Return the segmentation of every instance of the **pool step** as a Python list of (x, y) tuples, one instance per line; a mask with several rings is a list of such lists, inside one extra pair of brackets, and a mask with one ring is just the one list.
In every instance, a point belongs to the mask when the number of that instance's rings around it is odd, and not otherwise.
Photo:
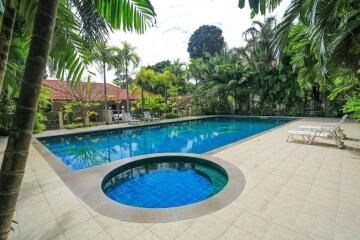
[(204, 166), (200, 165), (196, 165), (195, 168), (196, 171), (200, 174), (208, 178), (211, 182), (213, 186), (213, 190), (210, 196), (212, 196), (216, 194), (223, 189), (227, 182), (227, 178), (217, 170)]

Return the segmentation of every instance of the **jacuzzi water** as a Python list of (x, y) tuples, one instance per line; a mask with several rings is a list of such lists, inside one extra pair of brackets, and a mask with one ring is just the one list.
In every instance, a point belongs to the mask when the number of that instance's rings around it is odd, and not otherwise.
[(97, 132), (89, 132), (80, 134), (41, 138), (38, 139), (53, 153), (72, 170), (78, 170), (110, 162), (127, 158), (146, 154), (171, 152), (186, 153), (204, 153), (209, 151), (281, 125), (290, 121), (290, 119), (278, 118), (261, 119), (259, 118), (210, 118), (199, 120), (157, 125), (130, 129), (120, 129)]
[(203, 164), (178, 162), (162, 162), (160, 163), (153, 163), (142, 165), (128, 169), (110, 178), (103, 186), (103, 190), (107, 196), (117, 202), (131, 206), (147, 208), (166, 208), (177, 207), (195, 203), (206, 199), (216, 194), (222, 190), (227, 183), (227, 176), (223, 173), (215, 168)]

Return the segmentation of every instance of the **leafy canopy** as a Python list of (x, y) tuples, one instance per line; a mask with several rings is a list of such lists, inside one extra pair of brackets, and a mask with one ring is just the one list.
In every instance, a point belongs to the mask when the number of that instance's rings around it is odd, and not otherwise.
[(216, 26), (208, 25), (203, 25), (196, 30), (191, 36), (189, 41), (187, 50), (191, 58), (200, 58), (204, 60), (208, 58), (205, 53), (207, 53), (212, 56), (220, 52), (224, 45), (224, 39), (222, 35), (222, 30)]

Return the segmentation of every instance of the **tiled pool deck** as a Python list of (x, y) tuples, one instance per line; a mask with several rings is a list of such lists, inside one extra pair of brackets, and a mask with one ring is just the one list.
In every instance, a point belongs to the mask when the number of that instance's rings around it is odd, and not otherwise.
[[(247, 184), (243, 193), (233, 203), (218, 211), (202, 217), (171, 223), (144, 224), (120, 221), (105, 217), (95, 212), (75, 196), (32, 145), (15, 218), (19, 222), (11, 236), (12, 239), (161, 239), (197, 240), (206, 239), (297, 239), (359, 239), (360, 233), (360, 139), (360, 126), (353, 122), (347, 122), (343, 126), (348, 137), (352, 139), (344, 141), (348, 149), (343, 150), (337, 149), (332, 141), (321, 140), (312, 145), (305, 145), (300, 141), (296, 143), (286, 143), (287, 131), (301, 125), (319, 125), (323, 122), (338, 121), (334, 119), (309, 118), (296, 121), (251, 139), (213, 153), (212, 155), (230, 162), (241, 169), (245, 175)], [(6, 143), (4, 138), (0, 139), (0, 162), (2, 159)]]

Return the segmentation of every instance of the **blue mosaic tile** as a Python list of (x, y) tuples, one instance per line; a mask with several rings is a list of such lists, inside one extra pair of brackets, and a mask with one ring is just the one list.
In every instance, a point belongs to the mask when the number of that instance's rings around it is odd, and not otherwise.
[[(139, 207), (150, 208), (166, 208), (182, 206), (198, 202), (206, 199), (212, 196), (222, 189), (227, 184), (227, 177), (215, 169), (203, 165), (192, 163), (155, 163), (133, 168), (121, 173), (113, 178), (104, 190), (107, 196), (116, 201), (123, 204)], [(198, 174), (200, 168), (206, 174)], [(212, 176), (205, 175), (210, 173)]]

